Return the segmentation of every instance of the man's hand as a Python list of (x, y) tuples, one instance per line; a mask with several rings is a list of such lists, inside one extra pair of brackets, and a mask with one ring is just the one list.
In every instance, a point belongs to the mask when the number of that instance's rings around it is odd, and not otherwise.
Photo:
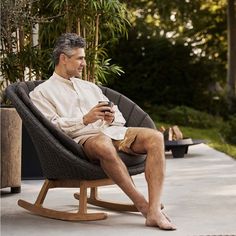
[(111, 123), (113, 122), (114, 118), (114, 111), (111, 107), (107, 105), (107, 102), (101, 102), (91, 109), (83, 118), (83, 122), (86, 126), (87, 125), (91, 123), (95, 122), (100, 119), (105, 121), (110, 124)]
[(109, 124), (111, 124), (114, 120), (115, 116), (114, 115), (115, 113), (113, 109), (112, 110), (112, 107), (110, 111), (105, 111), (105, 113), (104, 120)]

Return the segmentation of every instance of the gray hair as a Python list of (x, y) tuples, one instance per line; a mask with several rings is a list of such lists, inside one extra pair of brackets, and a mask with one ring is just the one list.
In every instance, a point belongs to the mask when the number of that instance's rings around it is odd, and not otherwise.
[(60, 54), (64, 53), (65, 54), (68, 56), (71, 56), (72, 54), (72, 50), (76, 48), (85, 48), (86, 44), (85, 39), (74, 33), (64, 33), (66, 34), (62, 34), (58, 39), (55, 45), (53, 52), (53, 58), (55, 65), (58, 65), (59, 61)]

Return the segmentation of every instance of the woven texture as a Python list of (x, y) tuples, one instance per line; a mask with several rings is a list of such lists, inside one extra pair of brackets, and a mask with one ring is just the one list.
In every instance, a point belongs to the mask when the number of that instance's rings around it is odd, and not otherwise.
[[(99, 165), (89, 162), (83, 150), (82, 146), (76, 143), (68, 136), (57, 128), (43, 116), (43, 114), (34, 106), (29, 97), (29, 92), (33, 90), (38, 85), (45, 81), (31, 81), (27, 82), (20, 82), (9, 85), (6, 91), (9, 98), (19, 114), (31, 138), (36, 150), (43, 172), (45, 178), (50, 179), (71, 179), (92, 180), (106, 178), (107, 176)], [(123, 95), (115, 91), (105, 87), (100, 86), (104, 94), (117, 105), (127, 121), (126, 126), (133, 127), (144, 127), (155, 128), (155, 124), (148, 115), (142, 109), (129, 99)], [(146, 156), (142, 155), (133, 157), (127, 154), (119, 153), (121, 158), (127, 166), (130, 176), (144, 172), (145, 160)]]

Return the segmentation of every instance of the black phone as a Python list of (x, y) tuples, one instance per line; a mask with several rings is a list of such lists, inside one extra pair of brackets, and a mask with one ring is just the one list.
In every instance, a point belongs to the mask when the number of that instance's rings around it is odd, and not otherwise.
[(99, 101), (99, 103), (106, 103), (105, 107), (106, 106), (112, 107), (113, 103), (110, 101)]
[[(110, 101), (99, 101), (99, 103), (106, 103), (104, 106), (112, 107), (113, 105), (114, 104)], [(107, 112), (106, 111), (110, 112), (110, 110), (104, 109), (103, 112)]]

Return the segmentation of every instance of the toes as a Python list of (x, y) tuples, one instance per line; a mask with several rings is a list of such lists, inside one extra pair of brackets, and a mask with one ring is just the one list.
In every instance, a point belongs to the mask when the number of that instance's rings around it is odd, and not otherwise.
[(176, 226), (175, 227), (172, 223), (171, 225), (171, 221), (170, 219), (167, 215), (166, 213), (162, 212), (162, 214), (165, 218), (166, 219), (161, 221), (162, 225), (162, 227), (160, 224), (158, 225), (160, 229), (167, 230), (175, 230), (177, 229)]
[(173, 225), (169, 223), (168, 225), (166, 224), (162, 224), (164, 225), (159, 224), (158, 227), (162, 230), (167, 230), (172, 231), (177, 229), (176, 226)]
[(169, 223), (168, 224), (164, 223), (160, 223), (154, 222), (151, 223), (146, 221), (146, 226), (153, 227), (157, 227), (162, 230), (173, 231), (177, 229), (176, 226), (173, 225)]
[(174, 226), (171, 222), (169, 218), (165, 213), (161, 212), (158, 216), (157, 218), (157, 216), (152, 218), (148, 218), (146, 221), (146, 225), (152, 227), (157, 227), (161, 229), (162, 230), (175, 230), (177, 229), (176, 226)]

